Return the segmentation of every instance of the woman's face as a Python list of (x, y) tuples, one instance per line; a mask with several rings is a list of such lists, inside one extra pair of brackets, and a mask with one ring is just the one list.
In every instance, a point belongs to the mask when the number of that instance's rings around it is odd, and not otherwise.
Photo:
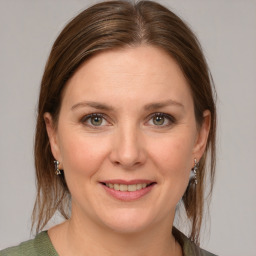
[(140, 46), (138, 47), (107, 51), (93, 57), (81, 66), (67, 83), (63, 96), (57, 127), (55, 130), (50, 114), (46, 113), (45, 118), (53, 155), (60, 162), (60, 166), (64, 171), (66, 179), (72, 198), (72, 218), (76, 218), (87, 224), (99, 225), (104, 228), (122, 232), (138, 232), (157, 225), (172, 226), (176, 205), (181, 198), (188, 184), (190, 171), (194, 163), (194, 158), (200, 159), (204, 150), (208, 134), (210, 118), (209, 114), (206, 110), (203, 125), (198, 129), (195, 119), (193, 101), (189, 87), (180, 69), (174, 60), (162, 50), (151, 46)]

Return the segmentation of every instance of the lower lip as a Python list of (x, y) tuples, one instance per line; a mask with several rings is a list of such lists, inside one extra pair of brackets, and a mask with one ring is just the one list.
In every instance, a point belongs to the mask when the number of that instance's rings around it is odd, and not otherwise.
[(109, 194), (113, 197), (119, 200), (126, 201), (130, 201), (137, 200), (141, 198), (147, 194), (151, 191), (155, 184), (153, 184), (145, 188), (135, 191), (118, 191), (108, 187), (103, 184), (101, 184), (107, 193)]

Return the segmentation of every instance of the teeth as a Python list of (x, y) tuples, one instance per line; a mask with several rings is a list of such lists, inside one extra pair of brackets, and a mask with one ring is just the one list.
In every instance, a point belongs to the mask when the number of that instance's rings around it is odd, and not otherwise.
[(120, 183), (119, 190), (122, 191), (127, 191), (127, 185), (121, 184)]
[(133, 185), (128, 185), (127, 188), (128, 186), (128, 191), (133, 192), (131, 191), (136, 191), (137, 189), (137, 185), (135, 184)]
[(119, 190), (119, 186), (120, 188), (119, 184), (114, 184), (114, 190)]
[(115, 184), (107, 183), (106, 186), (115, 190), (119, 191), (128, 192), (126, 191), (132, 192), (143, 189), (144, 187), (145, 189), (147, 185), (146, 183), (138, 184), (129, 185), (123, 184)]
[(136, 187), (137, 191), (138, 190), (142, 189), (142, 184), (137, 184)]

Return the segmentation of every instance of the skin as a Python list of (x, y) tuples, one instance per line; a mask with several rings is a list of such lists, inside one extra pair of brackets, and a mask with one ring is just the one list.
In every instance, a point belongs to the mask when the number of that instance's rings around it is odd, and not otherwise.
[[(45, 113), (45, 121), (53, 155), (64, 171), (68, 186), (72, 196), (72, 214), (70, 220), (52, 228), (48, 232), (53, 244), (60, 255), (148, 255), (182, 255), (180, 247), (171, 233), (176, 206), (185, 191), (189, 181), (189, 175), (195, 159), (199, 160), (204, 152), (210, 127), (210, 112), (205, 110), (203, 123), (199, 128), (196, 122), (192, 97), (188, 84), (176, 62), (160, 48), (145, 46), (107, 51), (97, 54), (81, 66), (68, 82), (64, 90), (58, 123), (54, 125), (50, 113)], [(111, 197), (99, 182), (110, 179), (132, 180), (137, 179), (149, 179), (156, 183), (148, 194), (136, 200), (122, 201)], [(96, 127), (88, 115), (93, 113), (104, 114), (96, 121), (101, 124)], [(166, 113), (168, 117), (160, 116), (158, 123), (156, 117), (151, 117), (156, 113)]]

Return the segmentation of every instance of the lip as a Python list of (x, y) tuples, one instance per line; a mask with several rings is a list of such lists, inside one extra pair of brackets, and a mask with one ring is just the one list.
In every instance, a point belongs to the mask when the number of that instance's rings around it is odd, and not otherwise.
[[(153, 188), (155, 184), (157, 183), (151, 180), (140, 179), (132, 180), (126, 181), (128, 180), (115, 179), (113, 180), (109, 180), (101, 181), (100, 184), (105, 190), (107, 193), (107, 194), (116, 199), (123, 201), (132, 201), (137, 200), (143, 197), (149, 193)], [(105, 185), (106, 183), (117, 184), (131, 185), (136, 184), (144, 184), (142, 183), (150, 184), (150, 185), (146, 187), (136, 191), (118, 191), (108, 187)]]
[(140, 179), (129, 180), (127, 181), (128, 180), (116, 179), (113, 179), (109, 180), (105, 180), (100, 182), (100, 183), (104, 183), (119, 184), (129, 185), (140, 184), (146, 183), (147, 184), (154, 183), (156, 182), (152, 180)]

